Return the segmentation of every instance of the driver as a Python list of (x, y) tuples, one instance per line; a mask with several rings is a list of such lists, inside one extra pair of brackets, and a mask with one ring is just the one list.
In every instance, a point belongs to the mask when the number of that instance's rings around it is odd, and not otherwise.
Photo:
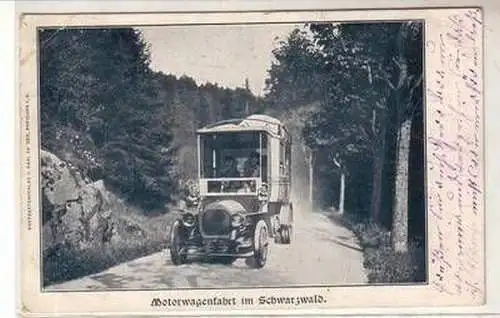
[(235, 159), (231, 156), (227, 155), (224, 159), (223, 168), (222, 166), (221, 172), (221, 176), (227, 178), (235, 178), (240, 176), (238, 171), (237, 166)]
[(259, 165), (259, 154), (255, 152), (252, 152), (249, 157), (249, 158), (245, 163), (244, 174), (245, 172), (245, 177), (259, 177), (260, 168)]
[[(231, 156), (229, 155), (224, 158), (223, 165), (221, 171), (221, 177), (226, 178), (237, 178), (241, 176), (238, 170), (236, 160)], [(223, 181), (221, 184), (221, 192), (230, 192), (237, 191), (240, 186), (240, 182), (232, 180), (234, 181)]]

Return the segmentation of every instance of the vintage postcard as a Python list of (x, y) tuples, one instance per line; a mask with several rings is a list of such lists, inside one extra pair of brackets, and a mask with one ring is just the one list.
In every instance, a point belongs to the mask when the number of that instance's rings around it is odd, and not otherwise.
[(257, 315), (313, 313), (343, 308), (434, 306), (478, 306), (485, 302), (483, 139), (483, 11), (472, 8), (357, 11), (224, 12), (32, 14), (21, 15), (19, 35), (19, 152), (22, 253), (21, 315), (30, 316), (84, 315), (205, 315), (238, 314)]

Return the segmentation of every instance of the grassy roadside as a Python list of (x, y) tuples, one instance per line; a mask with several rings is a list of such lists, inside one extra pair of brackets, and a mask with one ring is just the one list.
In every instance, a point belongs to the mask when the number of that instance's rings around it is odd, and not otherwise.
[(47, 286), (79, 278), (100, 272), (119, 264), (152, 254), (163, 250), (167, 247), (168, 241), (168, 235), (172, 220), (176, 217), (176, 213), (172, 212), (159, 216), (149, 217), (142, 215), (136, 210), (114, 200), (114, 207), (118, 211), (116, 220), (120, 223), (125, 224), (133, 224), (142, 230), (143, 236), (130, 236), (124, 235), (117, 239), (100, 246), (93, 246), (83, 249), (77, 249), (70, 246), (57, 246), (45, 252), (43, 256), (43, 274), (44, 280), (43, 285)]
[(396, 253), (392, 250), (390, 236), (390, 231), (386, 230), (374, 223), (369, 221), (354, 218), (347, 215), (339, 215), (334, 213), (329, 216), (333, 221), (344, 226), (352, 231), (358, 239), (363, 252), (364, 260), (364, 267), (367, 269), (368, 283), (413, 283), (426, 281), (425, 245), (416, 239), (410, 239), (408, 251), (405, 253)]
[(133, 242), (114, 244), (104, 248), (90, 248), (82, 250), (78, 250), (70, 248), (60, 248), (56, 250), (49, 256), (44, 255), (44, 286), (48, 286), (54, 284), (76, 279), (103, 271), (118, 264), (139, 258), (163, 250), (166, 246), (166, 242), (152, 241)]

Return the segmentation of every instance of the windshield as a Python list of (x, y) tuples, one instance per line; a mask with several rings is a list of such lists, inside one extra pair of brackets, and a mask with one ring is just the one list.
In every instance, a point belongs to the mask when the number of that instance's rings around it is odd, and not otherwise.
[(260, 132), (234, 132), (232, 133), (204, 134), (200, 136), (200, 156), (201, 178), (256, 178), (265, 177), (267, 173), (267, 139), (265, 134)]

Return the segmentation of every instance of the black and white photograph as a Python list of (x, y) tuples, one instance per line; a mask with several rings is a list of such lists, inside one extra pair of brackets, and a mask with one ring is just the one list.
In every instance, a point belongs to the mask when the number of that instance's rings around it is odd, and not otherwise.
[(423, 20), (287, 24), (248, 24), (98, 28), (39, 28), (40, 163), (42, 210), (41, 231), (43, 286), (44, 291), (66, 291), (327, 286), (377, 284), (426, 283), (426, 230), (424, 136)]
[(396, 308), (478, 305), (485, 301), (484, 192), (482, 41), (483, 16), (480, 8), (461, 9), (278, 11), (214, 11), (210, 12), (27, 14), (20, 19), (19, 150), (22, 303), (20, 312), (32, 314), (149, 314), (218, 316), (227, 310), (234, 314), (312, 314), (314, 310), (350, 310)]

